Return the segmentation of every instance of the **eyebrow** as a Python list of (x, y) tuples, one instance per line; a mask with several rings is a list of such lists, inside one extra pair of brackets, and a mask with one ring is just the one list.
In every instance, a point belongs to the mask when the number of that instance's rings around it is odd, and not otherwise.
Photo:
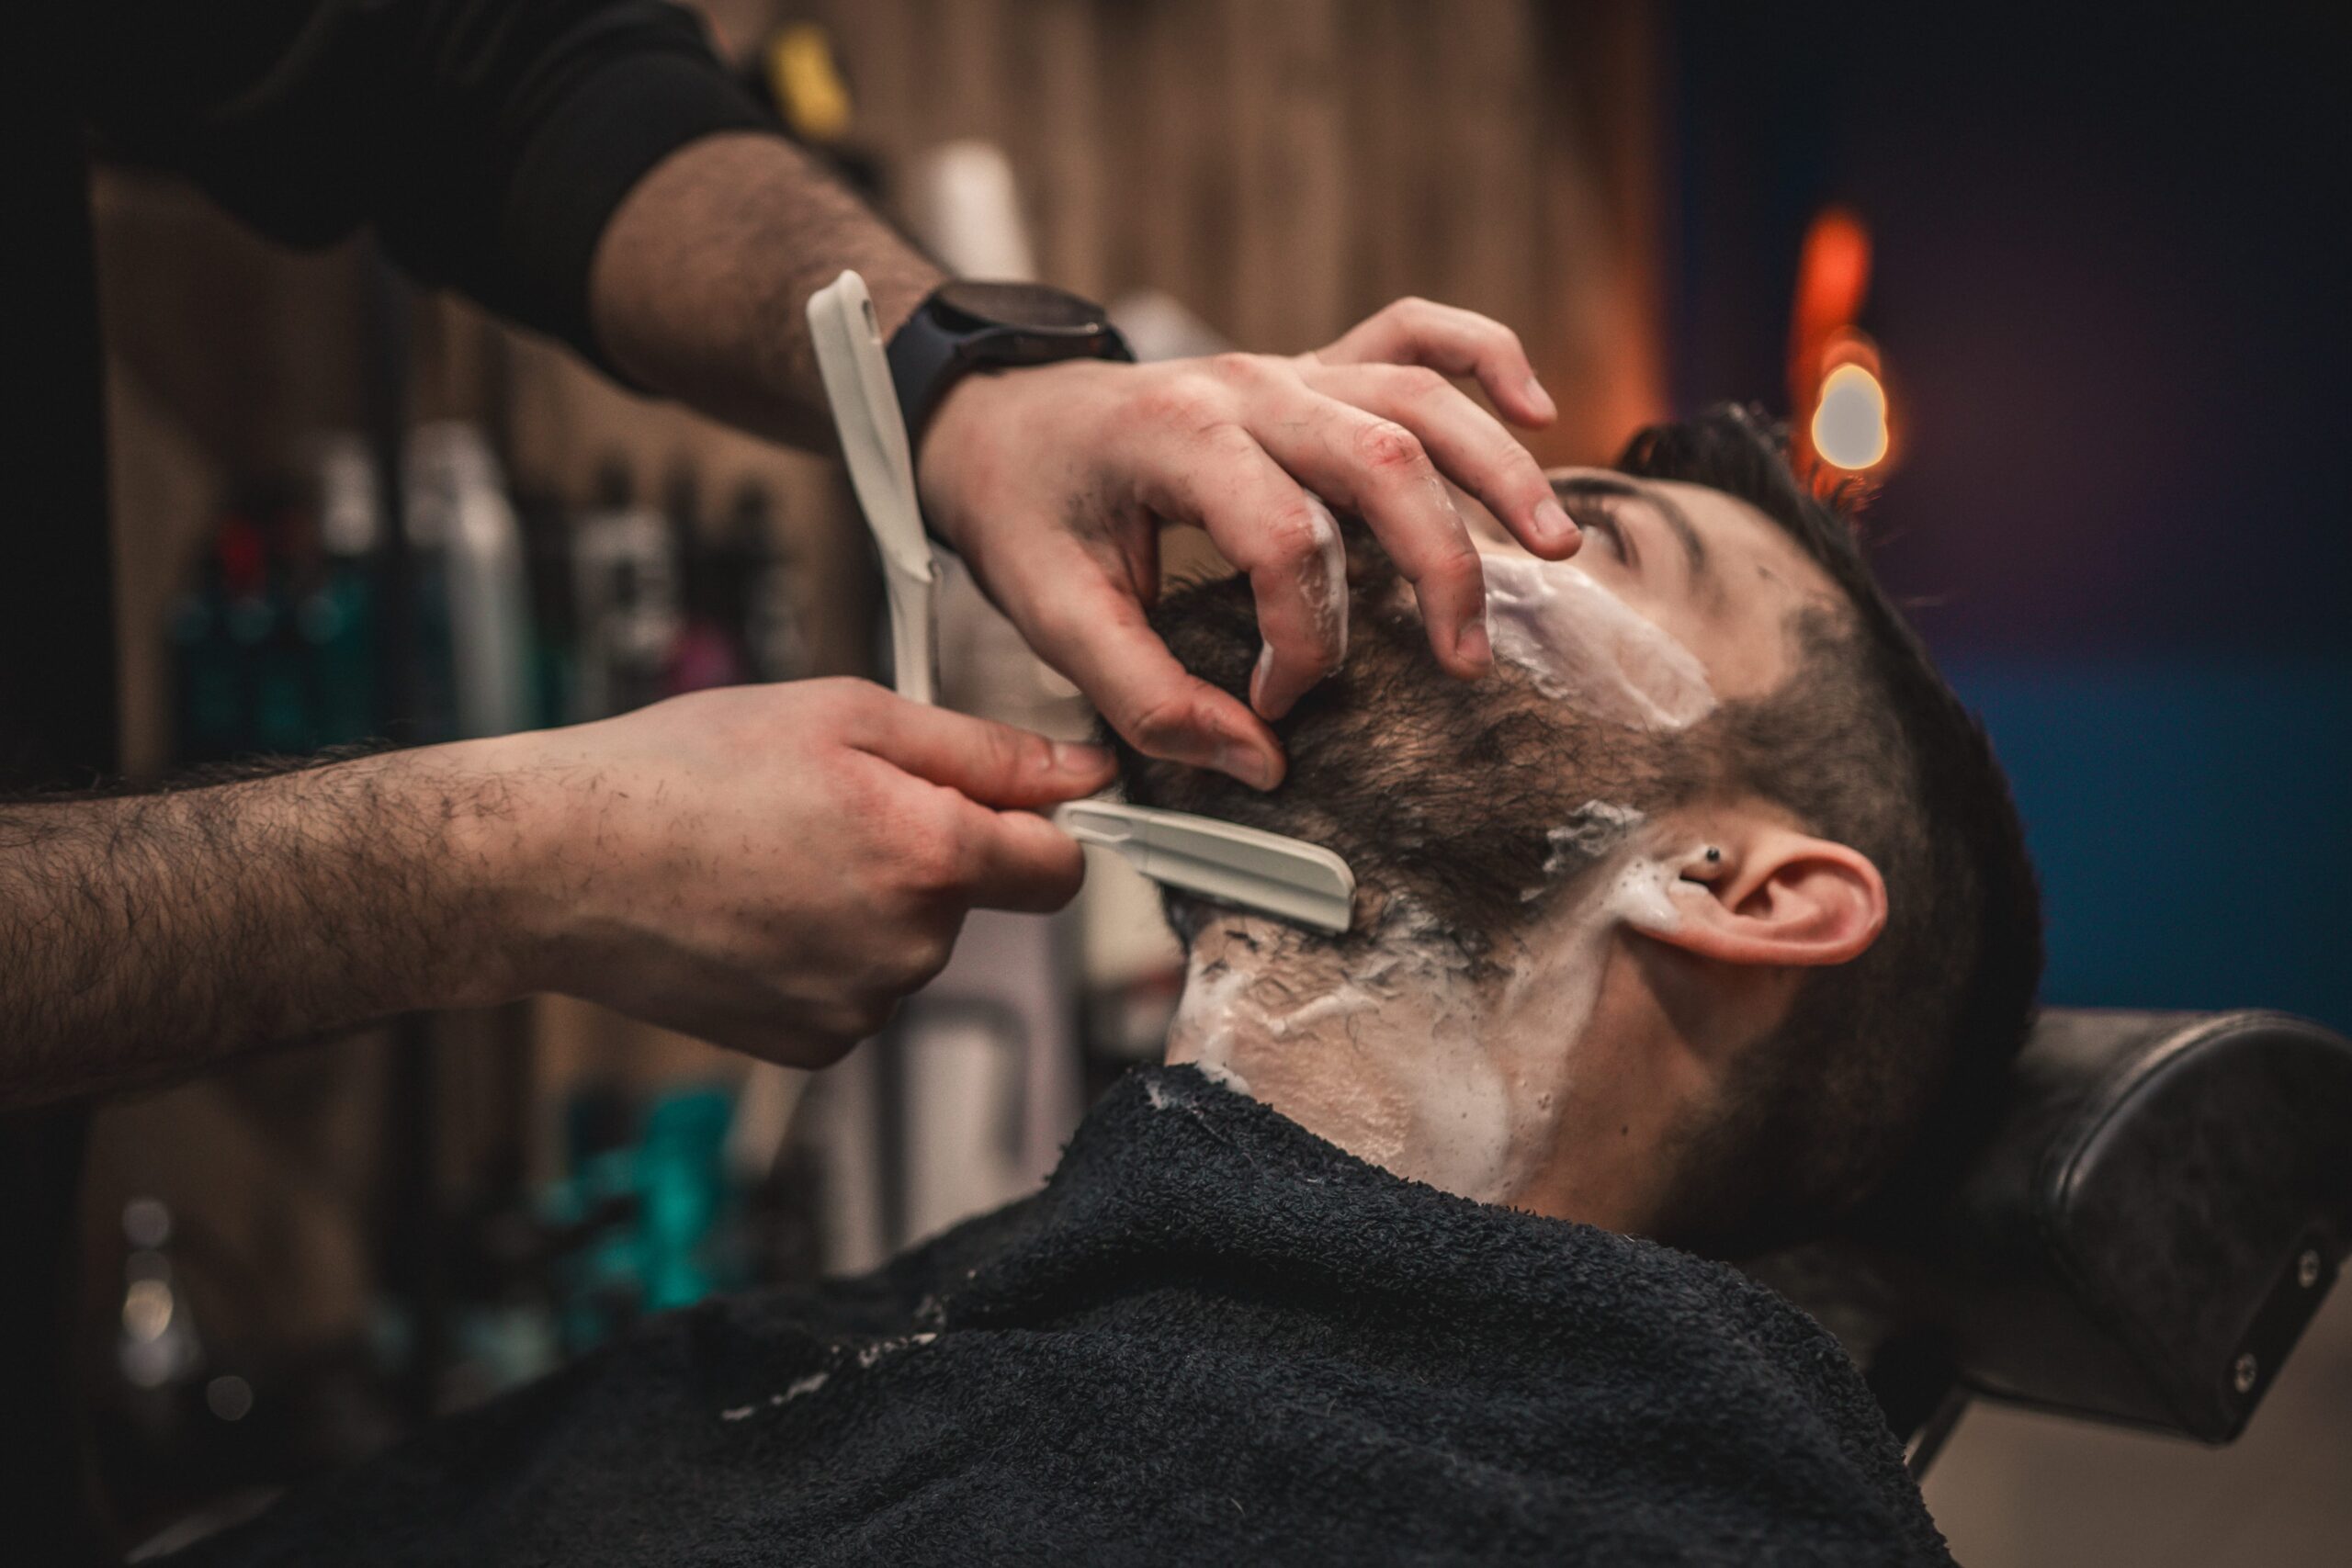
[(1587, 473), (1562, 476), (1551, 481), (1555, 493), (1562, 497), (1593, 497), (1634, 500), (1647, 503), (1676, 537), (1683, 551), (1687, 575), (1694, 590), (1710, 574), (1706, 544), (1679, 503), (1657, 489), (1625, 478)]

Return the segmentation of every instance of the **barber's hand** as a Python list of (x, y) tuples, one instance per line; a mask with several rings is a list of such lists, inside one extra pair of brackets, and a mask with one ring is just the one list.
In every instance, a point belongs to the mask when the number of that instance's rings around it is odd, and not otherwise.
[(791, 1066), (824, 1066), (881, 1025), (899, 998), (938, 973), (970, 908), (1044, 911), (1065, 905), (1083, 879), (1079, 845), (1031, 810), (1094, 792), (1110, 780), (1111, 760), (1097, 748), (1062, 744), (999, 724), (909, 703), (865, 682), (832, 680), (695, 693), (603, 722), (478, 743), (503, 783), (521, 853), (525, 942), (513, 989), (566, 991), (668, 1027)]
[[(1034, 649), (1079, 686), (1128, 741), (1155, 756), (1217, 768), (1262, 789), (1278, 783), (1285, 762), (1266, 720), (1279, 717), (1344, 659), (1347, 599), (1340, 535), (1325, 502), (1362, 515), (1415, 587), (1433, 649), (1443, 668), (1466, 679), (1492, 667), (1478, 553), (1439, 475), (1481, 500), (1532, 551), (1553, 559), (1572, 554), (1580, 539), (1532, 456), (1447, 377), (1475, 377), (1507, 419), (1536, 427), (1555, 415), (1514, 333), (1470, 311), (1408, 299), (1388, 307), (1324, 350), (1291, 358), (1241, 354), (1140, 367), (1090, 361), (969, 377), (951, 390), (924, 433), (917, 476), (925, 509)], [(1159, 586), (1158, 531), (1163, 520), (1196, 524), (1251, 581), (1264, 646), (1247, 706), (1183, 670), (1145, 621)]]

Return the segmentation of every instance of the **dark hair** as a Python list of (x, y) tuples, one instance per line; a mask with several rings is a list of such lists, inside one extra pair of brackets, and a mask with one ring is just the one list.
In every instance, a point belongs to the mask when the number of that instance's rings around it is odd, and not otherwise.
[(1871, 573), (1844, 507), (1818, 500), (1789, 468), (1781, 431), (1749, 410), (1727, 405), (1637, 433), (1615, 465), (1627, 474), (1706, 485), (1751, 505), (1781, 527), (1839, 589), (1843, 612), (1800, 614), (1801, 664), (1770, 696), (1720, 709), (1714, 733), (1725, 782), (1787, 807), (1812, 830), (1870, 854), (1888, 885), (1889, 919), (1877, 942), (1851, 964), (1808, 972), (1781, 1026), (1740, 1058), (1719, 1121), (1699, 1135), (1679, 1167), (1683, 1197), (1675, 1229), (1691, 1244), (1738, 1254), (1814, 1233), (1864, 1202), (1941, 1179), (1986, 1129), (2030, 1020), (2043, 959), (2038, 887), (2008, 785), (1983, 728), (1939, 675), (1922, 640)]
[[(1873, 859), (1888, 885), (1889, 921), (1872, 948), (1848, 965), (1807, 971), (1781, 1022), (1741, 1055), (1719, 1099), (1683, 1130), (1662, 1235), (1683, 1245), (1737, 1257), (1818, 1232), (1874, 1192), (1930, 1179), (1981, 1132), (2026, 1028), (2041, 964), (2039, 901), (2010, 794), (1982, 729), (1939, 677), (1923, 645), (1870, 572), (1849, 521), (1792, 476), (1770, 425), (1728, 405), (1639, 433), (1618, 460), (1627, 474), (1703, 484), (1752, 505), (1780, 526), (1836, 585), (1845, 603), (1796, 613), (1797, 666), (1771, 694), (1729, 702), (1680, 735), (1660, 739), (1581, 716), (1506, 672), (1466, 689), (1439, 671), (1393, 567), (1351, 526), (1351, 648), (1348, 662), (1279, 725), (1292, 764), (1283, 787), (1264, 795), (1212, 773), (1149, 761), (1122, 747), (1123, 772), (1134, 798), (1262, 827), (1333, 847), (1357, 870), (1360, 909), (1405, 894), (1455, 933), (1472, 961), (1523, 911), (1577, 806), (1598, 798), (1666, 810), (1702, 795), (1761, 797)], [(1247, 582), (1227, 579), (1173, 593), (1153, 620), (1188, 668), (1230, 692), (1245, 691), (1258, 640)], [(1362, 919), (1342, 947), (1373, 941)], [(1175, 898), (1170, 913), (1182, 930), (1190, 910)]]

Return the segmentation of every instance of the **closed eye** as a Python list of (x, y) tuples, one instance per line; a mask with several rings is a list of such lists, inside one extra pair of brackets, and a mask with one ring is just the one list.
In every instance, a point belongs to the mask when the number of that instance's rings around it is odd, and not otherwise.
[(1614, 505), (1610, 500), (1589, 492), (1580, 493), (1571, 492), (1561, 497), (1563, 507), (1580, 529), (1589, 536), (1601, 537), (1617, 558), (1631, 566), (1638, 566), (1638, 555), (1615, 514)]

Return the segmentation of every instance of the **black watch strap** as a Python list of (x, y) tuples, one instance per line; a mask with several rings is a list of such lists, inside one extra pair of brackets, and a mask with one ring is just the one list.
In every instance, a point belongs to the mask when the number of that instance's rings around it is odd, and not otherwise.
[(928, 420), (947, 390), (962, 377), (978, 370), (1043, 365), (1083, 357), (1133, 362), (1135, 355), (1102, 307), (1048, 286), (957, 280), (935, 289), (889, 340), (887, 355), (910, 446), (918, 445)]

